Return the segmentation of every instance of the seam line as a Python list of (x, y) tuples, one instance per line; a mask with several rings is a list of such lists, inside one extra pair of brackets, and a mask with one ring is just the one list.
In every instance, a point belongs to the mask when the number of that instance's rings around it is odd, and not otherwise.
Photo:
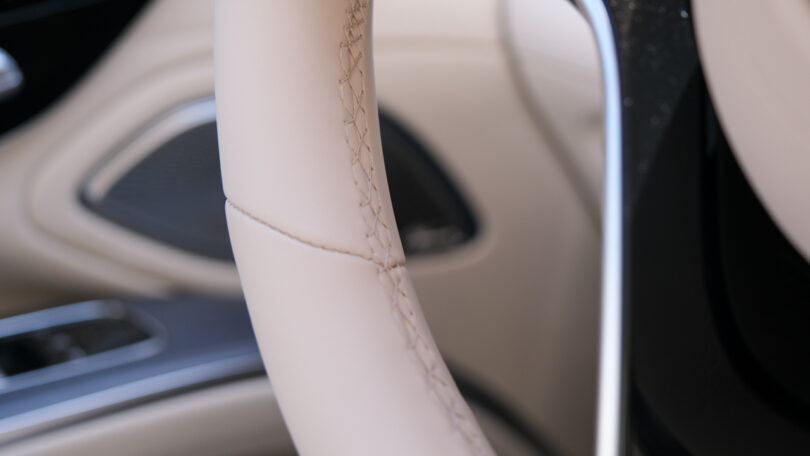
[(480, 438), (475, 421), (446, 372), (441, 369), (442, 363), (439, 353), (422, 331), (415, 307), (409, 298), (406, 288), (405, 268), (395, 271), (386, 266), (391, 262), (395, 231), (385, 220), (382, 198), (376, 184), (375, 152), (370, 143), (369, 116), (374, 114), (366, 111), (365, 104), (368, 95), (366, 91), (367, 77), (364, 70), (367, 17), (370, 4), (368, 0), (349, 0), (344, 25), (344, 40), (340, 43), (339, 56), (344, 75), (339, 81), (341, 98), (345, 109), (344, 123), (346, 144), (351, 152), (351, 171), (360, 197), (359, 208), (368, 230), (366, 236), (371, 256), (381, 260), (378, 278), (382, 287), (389, 295), (389, 304), (404, 333), (407, 348), (413, 355), (426, 378), (427, 387), (444, 410), (452, 427), (456, 430), (471, 453), (482, 456), (491, 454), (487, 444)]
[(385, 265), (370, 256), (347, 250), (331, 247), (313, 242), (281, 229), (267, 222), (226, 198), (226, 204), (242, 216), (295, 242), (317, 249), (338, 254), (345, 255), (366, 261), (384, 269), (391, 270), (405, 265), (398, 263)]

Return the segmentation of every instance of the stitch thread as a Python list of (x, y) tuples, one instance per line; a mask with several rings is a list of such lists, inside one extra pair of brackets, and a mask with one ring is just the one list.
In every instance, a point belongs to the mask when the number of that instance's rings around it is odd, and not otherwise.
[(226, 204), (237, 212), (252, 221), (281, 235), (299, 243), (318, 249), (337, 254), (346, 255), (370, 262), (381, 268), (389, 268), (391, 269), (404, 266), (404, 263), (393, 263), (386, 265), (377, 261), (370, 256), (359, 253), (327, 246), (310, 241), (283, 230), (267, 222), (226, 198)]
[(389, 296), (392, 310), (402, 325), (409, 348), (426, 374), (428, 387), (447, 412), (449, 420), (476, 455), (490, 455), (489, 446), (481, 439), (475, 423), (444, 370), (438, 354), (421, 330), (416, 313), (404, 287), (403, 267), (391, 267), (394, 232), (384, 219), (381, 196), (375, 182), (376, 169), (372, 149), (369, 140), (369, 116), (365, 108), (366, 94), (366, 76), (363, 68), (364, 52), (364, 35), (369, 4), (368, 0), (349, 0), (344, 27), (344, 39), (340, 45), (339, 56), (344, 76), (339, 80), (340, 94), (345, 110), (345, 141), (351, 154), (351, 171), (360, 197), (358, 205), (367, 228), (366, 237), (369, 248), (369, 256), (378, 267), (378, 278)]

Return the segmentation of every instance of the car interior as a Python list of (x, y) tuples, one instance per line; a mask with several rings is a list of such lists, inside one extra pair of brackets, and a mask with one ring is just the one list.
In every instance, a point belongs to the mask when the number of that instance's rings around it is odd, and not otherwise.
[(558, 456), (807, 454), (810, 448), (808, 421), (810, 254), (807, 184), (810, 110), (810, 5), (805, 1), (660, 0), (272, 0), (0, 0), (0, 454), (18, 456), (95, 455), (445, 455)]
[[(225, 220), (214, 97), (214, 3), (189, 0), (5, 1), (0, 14), (0, 49), (18, 65), (24, 82), (1, 101), (0, 186), (0, 292), (2, 296), (0, 439), (5, 454), (295, 454), (260, 358), (242, 297)], [(477, 0), (432, 2), (379, 1), (374, 10), (374, 55), (385, 168), (408, 267), (432, 329), (457, 382), (504, 454), (547, 454), (553, 447), (581, 455), (591, 451), (595, 397), (601, 167), (601, 87), (595, 45), (584, 17), (568, 2)]]

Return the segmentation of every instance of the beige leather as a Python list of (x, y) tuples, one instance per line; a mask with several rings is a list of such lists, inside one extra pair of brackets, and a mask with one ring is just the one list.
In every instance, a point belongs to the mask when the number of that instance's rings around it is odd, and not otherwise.
[[(273, 389), (265, 377), (231, 382), (157, 400), (35, 435), (10, 445), (0, 446), (2, 456), (62, 456), (66, 455), (97, 456), (223, 456), (295, 456), (296, 452), (281, 416)], [(537, 456), (537, 449), (498, 416), (472, 402), (471, 406), (483, 429), (498, 454), (513, 456)]]
[[(473, 210), (480, 230), (469, 243), (439, 254), (408, 258), (408, 270), (442, 355), (458, 369), (512, 409), (565, 455), (591, 454), (599, 283), (599, 230), (563, 167), (550, 130), (540, 128), (526, 108), (526, 91), (520, 90), (508, 59), (506, 3), (501, 0), (388, 0), (374, 4), (375, 75), (379, 104), (420, 140), (451, 178)], [(239, 283), (234, 266), (189, 254), (134, 233), (91, 212), (75, 197), (92, 173), (158, 119), (187, 102), (213, 95), (213, 3), (190, 0), (153, 0), (85, 77), (52, 107), (0, 140), (0, 312), (7, 315), (82, 297), (132, 294), (239, 293)], [(561, 81), (547, 89), (557, 94), (570, 93), (568, 71), (549, 58), (542, 67), (544, 82)], [(566, 32), (568, 19), (586, 22), (579, 14), (553, 17), (558, 1), (548, 1), (545, 16)], [(561, 41), (545, 42), (550, 49), (535, 54), (556, 56)], [(547, 106), (547, 112), (561, 111), (565, 106)]]
[(556, 155), (589, 211), (595, 227), (600, 227), (604, 162), (603, 153), (603, 128), (601, 75), (596, 43), (590, 26), (575, 5), (565, 1), (503, 0), (502, 4), (505, 42), (517, 85), (521, 90), (522, 99), (539, 126), (555, 144)]
[(807, 185), (810, 172), (810, 129), (810, 23), (810, 3), (806, 0), (763, 1), (759, 0), (700, 0), (693, 3), (699, 50), (709, 89), (720, 120), (738, 161), (761, 201), (782, 231), (806, 258), (810, 260), (810, 192)]
[(239, 273), (265, 363), (296, 446), (302, 454), (374, 455), (383, 454), (492, 455), (492, 450), (454, 384), (429, 333), (405, 268), (383, 168), (371, 58), (370, 3), (362, 0), (282, 1), (252, 1), (219, 1), (216, 5), (215, 67), (220, 146), (229, 225)]
[[(460, 187), (478, 219), (480, 230), (472, 244), (434, 257), (408, 257), (408, 267), (428, 322), (444, 357), (522, 414), (565, 455), (592, 454), (599, 302), (599, 228), (589, 218), (589, 213), (557, 158), (557, 151), (526, 109), (524, 92), (518, 89), (510, 69), (504, 37), (497, 33), (499, 2), (468, 0), (407, 0), (387, 0), (374, 3), (374, 51), (376, 87), (380, 106), (403, 122), (423, 141)], [(393, 17), (415, 24), (423, 19), (447, 25), (426, 31), (432, 38), (417, 35), (391, 36)], [(461, 24), (480, 27), (464, 36), (457, 30)], [(544, 70), (550, 78), (559, 68), (550, 62)], [(491, 20), (475, 20), (477, 11)], [(465, 21), (455, 20), (463, 8)], [(564, 93), (564, 86), (552, 88)]]
[(201, 390), (166, 398), (38, 435), (0, 448), (0, 454), (7, 456), (111, 456), (188, 456), (250, 456), (254, 455), (283, 456), (296, 454), (287, 433), (272, 390), (265, 378), (255, 378), (211, 387)]

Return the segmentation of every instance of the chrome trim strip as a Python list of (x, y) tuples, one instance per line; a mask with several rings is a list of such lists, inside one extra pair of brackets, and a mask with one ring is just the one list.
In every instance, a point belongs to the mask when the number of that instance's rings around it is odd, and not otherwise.
[(605, 5), (602, 0), (577, 0), (590, 22), (597, 44), (601, 60), (604, 94), (605, 148), (605, 162), (602, 275), (599, 363), (595, 456), (619, 456), (624, 454), (623, 429), (624, 378), (623, 353), (623, 206), (621, 94), (618, 59), (611, 22)]
[(0, 394), (5, 394), (22, 388), (26, 388), (73, 375), (79, 372), (86, 373), (147, 358), (158, 353), (165, 347), (167, 335), (162, 325), (148, 315), (129, 309), (121, 302), (106, 300), (94, 300), (65, 305), (33, 312), (26, 314), (0, 319), (0, 339), (13, 336), (71, 324), (100, 319), (129, 319), (150, 335), (147, 339), (113, 349), (11, 376), (7, 376), (0, 369)]
[(112, 301), (93, 300), (64, 305), (0, 319), (0, 338), (10, 337), (16, 335), (64, 325), (105, 318), (118, 319), (123, 318), (126, 314), (126, 309), (120, 302)]
[(88, 395), (6, 418), (0, 420), (0, 446), (46, 431), (92, 418), (100, 415), (117, 411), (163, 396), (216, 382), (247, 375), (263, 375), (262, 361), (257, 355), (244, 355), (191, 367), (104, 390)]
[(4, 50), (0, 47), (0, 100), (11, 95), (21, 87), (24, 81), (23, 75), (16, 61)]

